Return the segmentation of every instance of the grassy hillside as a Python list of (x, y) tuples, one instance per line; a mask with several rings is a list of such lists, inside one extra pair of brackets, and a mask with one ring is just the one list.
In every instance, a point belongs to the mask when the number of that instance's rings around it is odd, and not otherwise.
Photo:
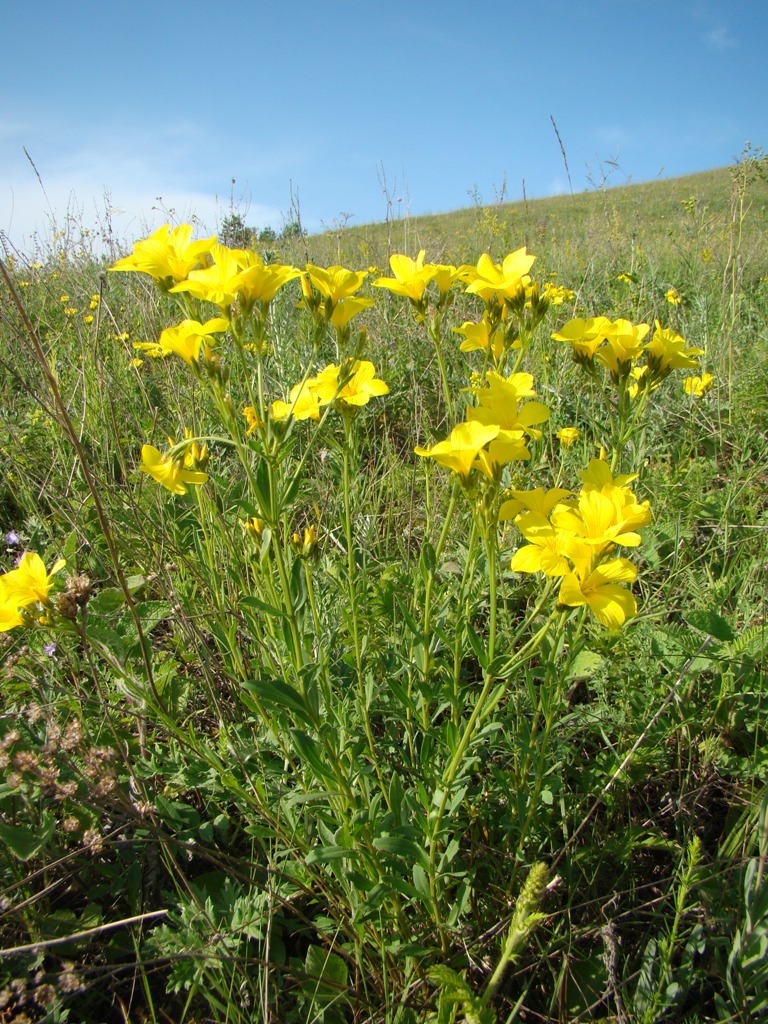
[[(520, 202), (475, 206), (451, 213), (394, 219), (384, 224), (352, 226), (309, 239), (310, 254), (322, 260), (341, 258), (351, 265), (385, 264), (389, 252), (414, 252), (424, 247), (432, 259), (459, 263), (483, 251), (508, 251), (523, 245), (553, 266), (574, 257), (577, 267), (595, 259), (601, 265), (609, 258), (630, 272), (638, 249), (669, 260), (671, 265), (689, 262), (692, 246), (719, 253), (728, 246), (734, 176), (741, 174), (735, 166), (676, 178)], [(745, 200), (751, 211), (745, 225), (745, 243), (750, 253), (758, 251), (765, 239), (768, 205), (768, 182), (760, 176), (750, 182)]]
[(0, 1018), (11, 1021), (207, 1024), (451, 1024), (455, 1022), (752, 1022), (768, 1013), (768, 716), (765, 566), (768, 562), (768, 190), (765, 160), (750, 153), (734, 168), (679, 179), (267, 241), (246, 253), (165, 229), (129, 254), (109, 251), (110, 239), (68, 230), (32, 261), (6, 260), (0, 291), (0, 872)]

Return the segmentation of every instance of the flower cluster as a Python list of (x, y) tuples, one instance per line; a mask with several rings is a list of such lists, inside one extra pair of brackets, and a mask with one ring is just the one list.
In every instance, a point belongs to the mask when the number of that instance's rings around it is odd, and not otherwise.
[(511, 561), (511, 570), (523, 573), (543, 572), (546, 576), (562, 577), (558, 603), (566, 607), (588, 606), (599, 621), (613, 631), (637, 612), (636, 602), (630, 591), (620, 585), (636, 580), (637, 568), (625, 557), (612, 557), (616, 546), (635, 547), (640, 543), (639, 529), (651, 522), (650, 502), (639, 503), (628, 485), (637, 475), (613, 476), (606, 462), (594, 458), (582, 475), (583, 486), (577, 496), (558, 488), (545, 493), (538, 489), (531, 492), (513, 491), (511, 498), (501, 506), (499, 519), (512, 519), (527, 543), (516, 552)]
[(348, 360), (340, 365), (330, 364), (317, 375), (297, 384), (292, 388), (287, 402), (277, 400), (272, 403), (271, 414), (273, 420), (278, 421), (291, 417), (296, 420), (320, 420), (320, 409), (332, 403), (344, 414), (348, 414), (368, 403), (370, 398), (389, 394), (389, 389), (384, 381), (376, 378), (374, 364), (366, 360)]
[(553, 340), (569, 343), (575, 360), (591, 373), (595, 373), (597, 364), (605, 367), (614, 381), (620, 385), (630, 380), (629, 391), (631, 397), (654, 390), (663, 379), (676, 369), (692, 369), (698, 366), (697, 357), (703, 354), (703, 349), (687, 346), (687, 342), (673, 330), (662, 327), (657, 319), (653, 334), (648, 341), (650, 326), (644, 323), (634, 324), (625, 319), (609, 320), (605, 315), (587, 319), (577, 318), (569, 321), (552, 335)]
[(497, 480), (504, 465), (514, 461), (528, 461), (531, 457), (526, 438), (537, 439), (542, 436), (536, 425), (549, 419), (549, 408), (538, 402), (524, 400), (535, 397), (532, 374), (516, 373), (506, 377), (489, 370), (483, 384), (472, 389), (477, 399), (478, 405), (467, 407), (466, 421), (455, 427), (448, 438), (428, 448), (416, 447), (415, 452), (455, 471), (464, 485), (468, 484), (472, 469), (478, 469), (486, 478)]

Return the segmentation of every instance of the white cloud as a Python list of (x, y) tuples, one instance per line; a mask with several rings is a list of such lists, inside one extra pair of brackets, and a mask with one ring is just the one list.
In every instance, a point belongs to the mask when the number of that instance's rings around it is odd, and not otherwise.
[(714, 28), (705, 34), (703, 38), (705, 43), (709, 46), (720, 51), (731, 49), (737, 47), (737, 42), (726, 26), (721, 25)]
[[(124, 246), (170, 220), (197, 222), (200, 232), (214, 233), (230, 208), (231, 176), (201, 158), (212, 149), (183, 126), (141, 139), (134, 133), (118, 135), (112, 131), (104, 132), (84, 147), (68, 148), (57, 139), (34, 131), (28, 144), (21, 141), (28, 133), (19, 125), (0, 122), (0, 136), (14, 137), (12, 144), (3, 144), (4, 158), (0, 167), (0, 229), (18, 249), (27, 250), (36, 236), (44, 244), (56, 230), (82, 226), (98, 233), (107, 231)], [(253, 226), (280, 228), (283, 222), (282, 210), (274, 204), (250, 202), (251, 185), (239, 177), (234, 187), (234, 206)], [(265, 159), (246, 163), (249, 171), (259, 180), (280, 161)], [(25, 144), (35, 167), (23, 153)], [(208, 190), (210, 181), (217, 185)]]

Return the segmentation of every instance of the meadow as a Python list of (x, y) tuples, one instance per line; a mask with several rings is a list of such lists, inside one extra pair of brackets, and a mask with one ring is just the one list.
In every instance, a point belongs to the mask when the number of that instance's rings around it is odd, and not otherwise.
[(532, 1022), (750, 1022), (768, 1014), (768, 697), (765, 680), (768, 537), (768, 161), (749, 147), (732, 167), (692, 177), (418, 218), (387, 216), (383, 223), (306, 235), (296, 208), (284, 233), (257, 232), (233, 209), (217, 239), (175, 222), (127, 245), (70, 221), (27, 256), (5, 244), (0, 289), (0, 531), (0, 1021), (381, 1024)]

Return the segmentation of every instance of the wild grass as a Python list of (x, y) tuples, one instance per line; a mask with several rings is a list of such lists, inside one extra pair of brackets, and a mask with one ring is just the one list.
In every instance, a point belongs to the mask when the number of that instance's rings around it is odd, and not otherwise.
[[(768, 1007), (766, 628), (768, 372), (765, 160), (750, 150), (734, 168), (683, 179), (342, 230), (317, 238), (291, 234), (256, 246), (268, 263), (372, 270), (357, 294), (373, 300), (339, 333), (323, 317), (322, 292), (286, 282), (262, 318), (234, 320), (216, 358), (188, 363), (135, 350), (181, 319), (177, 300), (144, 275), (110, 272), (118, 253), (68, 231), (32, 260), (11, 257), (0, 299), (1, 513), (6, 574), (24, 551), (67, 563), (20, 624), (2, 633), (0, 1007), (4, 1020), (229, 1022), (674, 1021), (759, 1021)], [(536, 256), (533, 278), (573, 290), (572, 300), (508, 314), (522, 332), (534, 326), (521, 363), (551, 415), (528, 445), (531, 456), (486, 479), (476, 468), (463, 486), (451, 469), (414, 454), (446, 439), (488, 364), (484, 352), (462, 352), (450, 328), (483, 316), (482, 299), (457, 287), (435, 321), (437, 292), (426, 309), (371, 285), (398, 251), (456, 267), (489, 252), (496, 263), (524, 245)], [(582, 487), (580, 475), (603, 448), (639, 504), (651, 503), (640, 547), (617, 550), (637, 567), (637, 613), (612, 633), (585, 608), (557, 606), (559, 579), (511, 569), (526, 538), (497, 512), (511, 489)], [(697, 370), (674, 370), (648, 397), (636, 429), (619, 437), (629, 411), (605, 376), (586, 374), (554, 334), (570, 319), (602, 316), (669, 328), (702, 352)], [(356, 408), (338, 401), (343, 371), (317, 422), (279, 419), (272, 404), (328, 364), (351, 367), (355, 359), (370, 359), (389, 390)], [(143, 445), (174, 454), (209, 480), (174, 495), (141, 470)], [(708, 371), (715, 385), (700, 397), (684, 392), (683, 377)], [(185, 312), (214, 318), (217, 307), (186, 296)], [(564, 426), (580, 431), (571, 448), (556, 437)], [(518, 357), (512, 348), (498, 367), (507, 375)]]

